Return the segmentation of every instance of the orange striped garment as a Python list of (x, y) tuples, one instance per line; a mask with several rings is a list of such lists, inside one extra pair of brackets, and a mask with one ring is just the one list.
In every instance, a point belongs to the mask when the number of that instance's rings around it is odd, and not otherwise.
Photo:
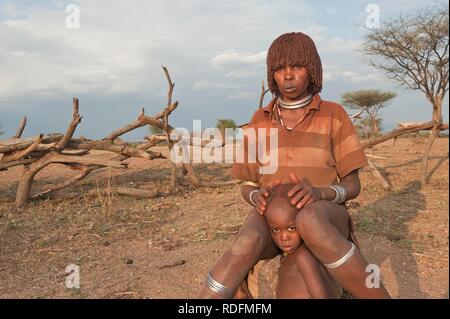
[[(282, 184), (290, 183), (289, 176), (290, 172), (294, 173), (300, 180), (308, 180), (313, 186), (320, 187), (329, 186), (353, 171), (368, 165), (366, 156), (361, 146), (355, 129), (346, 111), (338, 104), (327, 101), (322, 101), (319, 95), (315, 95), (312, 102), (305, 107), (307, 112), (303, 120), (291, 131), (287, 131), (280, 123), (276, 109), (276, 97), (265, 107), (255, 112), (248, 126), (244, 131), (261, 128), (266, 128), (266, 151), (269, 151), (269, 128), (278, 128), (278, 168), (272, 174), (260, 174), (261, 161), (256, 155), (256, 162), (252, 163), (248, 157), (249, 153), (248, 148), (255, 146), (248, 137), (244, 134), (244, 147), (241, 152), (243, 162), (234, 161), (231, 173), (232, 178), (259, 183), (260, 187), (273, 185), (278, 178)], [(256, 132), (256, 148), (261, 138)]]

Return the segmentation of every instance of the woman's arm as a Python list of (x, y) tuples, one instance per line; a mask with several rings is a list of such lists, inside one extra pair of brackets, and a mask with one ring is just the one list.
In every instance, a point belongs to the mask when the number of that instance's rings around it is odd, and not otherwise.
[[(347, 193), (346, 200), (349, 200), (355, 198), (359, 195), (361, 188), (358, 170), (355, 170), (350, 173), (341, 179), (340, 185), (344, 187)], [(336, 193), (333, 189), (326, 187), (320, 189), (321, 195), (321, 199), (330, 201), (334, 199), (336, 195)]]
[[(244, 200), (248, 203), (256, 208), (261, 215), (264, 215), (266, 209), (267, 203), (267, 198), (269, 197), (269, 193), (270, 187), (262, 187), (260, 188), (252, 185), (244, 184), (241, 188), (241, 193)], [(281, 181), (277, 180), (274, 185), (279, 185)]]
[[(323, 200), (332, 201), (336, 196), (336, 191), (329, 187), (314, 187), (306, 181), (300, 182), (296, 176), (292, 173), (290, 173), (290, 179), (292, 183), (297, 184), (288, 192), (288, 196), (292, 199), (291, 203), (299, 209), (316, 201)], [(360, 191), (360, 181), (357, 168), (356, 169), (341, 179), (340, 185), (344, 187), (346, 191), (346, 195), (345, 200), (353, 199), (359, 195)]]
[[(251, 192), (255, 190), (259, 190), (259, 187), (248, 185), (243, 185), (241, 188), (241, 194), (244, 200), (248, 203), (253, 206), (253, 204), (250, 199), (249, 196)], [(253, 201), (255, 201), (256, 196), (256, 193), (254, 193), (254, 195), (252, 197)]]

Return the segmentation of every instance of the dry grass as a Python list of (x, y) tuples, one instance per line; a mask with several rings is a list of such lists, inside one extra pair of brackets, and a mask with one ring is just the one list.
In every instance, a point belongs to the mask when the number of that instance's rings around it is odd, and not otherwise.
[[(166, 189), (169, 183), (170, 169), (163, 161), (148, 161), (132, 158), (129, 171), (105, 170), (95, 173), (83, 182), (57, 194), (78, 194), (94, 189), (98, 191), (97, 197), (76, 196), (71, 199), (50, 199), (33, 202), (24, 212), (14, 212), (12, 201), (20, 169), (0, 172), (0, 297), (39, 298), (190, 298), (194, 296), (207, 271), (227, 247), (238, 230), (248, 210), (248, 205), (241, 200), (238, 186), (228, 186), (218, 189), (181, 189), (174, 195), (150, 199), (139, 199), (114, 195), (107, 190), (114, 186)], [(407, 139), (398, 139), (394, 147), (391, 140), (376, 147), (373, 153), (389, 160), (374, 160), (393, 187), (393, 191), (387, 194), (366, 169), (361, 174), (363, 193), (350, 204), (358, 235), (366, 257), (369, 261), (380, 265), (384, 282), (394, 297), (448, 298), (448, 159), (442, 162), (426, 187), (420, 188), (418, 181), (420, 177), (420, 156), (423, 145)], [(63, 167), (56, 165), (41, 172), (33, 192), (68, 177), (72, 173)], [(195, 170), (205, 178), (226, 179), (230, 168), (230, 164), (196, 165)], [(65, 285), (65, 267), (72, 263), (81, 266), (81, 289), (67, 289)], [(433, 150), (431, 167), (437, 164), (442, 156), (447, 154), (449, 140), (441, 138)], [(95, 156), (107, 156), (99, 152)]]

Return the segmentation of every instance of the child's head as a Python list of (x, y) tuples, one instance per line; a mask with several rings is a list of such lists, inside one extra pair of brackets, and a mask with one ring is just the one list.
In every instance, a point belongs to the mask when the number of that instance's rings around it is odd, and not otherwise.
[(275, 39), (268, 50), (267, 57), (267, 72), (268, 84), (271, 92), (277, 96), (281, 95), (280, 91), (274, 78), (274, 72), (287, 66), (298, 66), (307, 68), (310, 78), (310, 82), (308, 88), (309, 93), (314, 95), (320, 92), (322, 88), (322, 67), (321, 60), (314, 43), (310, 37), (300, 32), (293, 32), (284, 34)]
[(265, 213), (266, 219), (270, 229), (272, 237), (277, 246), (285, 253), (292, 253), (295, 249), (299, 247), (302, 242), (301, 238), (295, 227), (295, 218), (298, 211), (291, 203), (291, 199), (287, 195), (287, 193), (295, 184), (282, 184), (274, 187), (270, 190), (270, 194), (267, 200), (266, 212)]

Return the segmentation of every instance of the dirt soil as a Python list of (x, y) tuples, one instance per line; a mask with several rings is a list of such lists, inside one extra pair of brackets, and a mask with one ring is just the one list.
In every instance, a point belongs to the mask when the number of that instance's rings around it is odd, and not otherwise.
[[(25, 211), (14, 210), (14, 196), (22, 169), (18, 167), (0, 172), (0, 298), (194, 298), (207, 272), (230, 244), (249, 210), (249, 205), (240, 198), (239, 185), (195, 189), (184, 187), (175, 195), (149, 199), (142, 199), (113, 195), (104, 195), (99, 191), (114, 186), (122, 186), (164, 190), (168, 188), (170, 171), (167, 161), (159, 160), (129, 159), (129, 170), (105, 169), (94, 173), (80, 183), (56, 193), (57, 197), (32, 202)], [(424, 140), (401, 138), (394, 145), (392, 140), (376, 146), (372, 153), (388, 159), (373, 159), (394, 189), (386, 193), (367, 168), (361, 172), (362, 192), (350, 205), (362, 251), (369, 262), (380, 266), (382, 279), (393, 298), (449, 298), (448, 239), (449, 224), (448, 195), (449, 180), (448, 161), (448, 138), (439, 138), (433, 148), (430, 166), (435, 170), (429, 184), (421, 189), (420, 176), (421, 155), (425, 146)], [(33, 186), (32, 194), (77, 173), (60, 165), (53, 165), (40, 172)], [(231, 164), (226, 164), (195, 165), (195, 172), (207, 180), (228, 180)], [(80, 289), (66, 289), (66, 268), (70, 263), (80, 266)], [(82, 194), (91, 189), (99, 189), (98, 196), (88, 197)], [(110, 154), (96, 151), (92, 156), (110, 158)], [(61, 199), (62, 194), (73, 198)], [(159, 151), (167, 152), (162, 146)]]

